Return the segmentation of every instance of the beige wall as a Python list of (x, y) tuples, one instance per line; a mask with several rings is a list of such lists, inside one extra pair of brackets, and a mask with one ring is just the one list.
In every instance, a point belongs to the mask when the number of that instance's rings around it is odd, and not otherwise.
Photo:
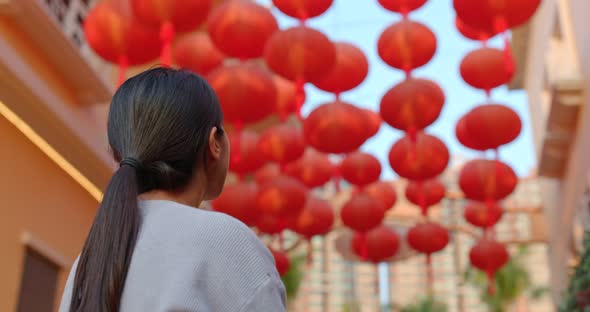
[[(56, 256), (65, 260), (69, 266), (80, 249), (93, 218), (97, 203), (86, 191), (75, 182), (10, 123), (0, 116), (0, 141), (2, 145), (0, 152), (0, 246), (1, 253), (0, 260), (0, 311), (15, 311), (19, 291), (24, 248), (23, 235), (28, 234), (47, 248)], [(69, 269), (64, 266), (58, 291), (59, 296)]]

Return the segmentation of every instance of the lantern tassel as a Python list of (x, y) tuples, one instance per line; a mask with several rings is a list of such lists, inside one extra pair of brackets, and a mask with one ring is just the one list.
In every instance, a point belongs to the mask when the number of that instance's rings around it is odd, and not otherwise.
[(308, 267), (309, 265), (310, 267), (313, 261), (313, 248), (312, 239), (310, 236), (307, 240), (307, 258), (306, 258)]
[(119, 69), (118, 76), (118, 80), (117, 87), (120, 87), (124, 82), (126, 77), (126, 73), (128, 66), (128, 61), (127, 56), (123, 55), (119, 57), (118, 64), (118, 71)]
[(495, 280), (494, 275), (496, 274), (492, 271), (487, 271), (489, 272), (486, 272), (488, 280), (488, 293), (489, 295), (493, 295), (496, 293), (495, 284)]
[(162, 65), (167, 66), (171, 66), (172, 62), (172, 43), (175, 36), (175, 29), (172, 23), (168, 21), (162, 24), (160, 31), (160, 39), (162, 43), (161, 58)]
[(425, 217), (427, 217), (427, 211), (428, 209), (426, 201), (426, 197), (424, 193), (424, 187), (423, 182), (419, 182), (418, 185), (419, 203), (422, 214)]
[(359, 233), (360, 244), (359, 248), (360, 246), (361, 260), (363, 261), (367, 261), (368, 259), (368, 250), (366, 237), (366, 233), (362, 232), (364, 233)]
[(427, 281), (429, 297), (434, 295), (434, 279), (432, 266), (431, 255), (432, 254), (426, 254), (426, 261)]
[(515, 67), (514, 60), (512, 55), (512, 51), (510, 42), (510, 38), (508, 32), (508, 25), (506, 19), (503, 17), (497, 17), (494, 23), (494, 30), (498, 33), (502, 33), (504, 44), (505, 69), (507, 74), (511, 75), (514, 73)]
[(295, 81), (296, 87), (295, 102), (296, 115), (298, 119), (298, 120), (302, 120), (301, 113), (301, 108), (303, 107), (305, 100), (306, 95), (304, 87), (305, 81), (300, 78)]
[(341, 189), (340, 183), (341, 177), (340, 170), (339, 166), (336, 166), (335, 171), (333, 177), (333, 181), (336, 193), (339, 193)]

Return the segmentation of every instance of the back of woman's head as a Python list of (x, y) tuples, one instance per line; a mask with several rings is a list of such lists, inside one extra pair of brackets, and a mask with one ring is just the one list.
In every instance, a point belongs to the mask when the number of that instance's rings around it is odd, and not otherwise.
[[(210, 140), (223, 136), (222, 123), (222, 113), (215, 93), (203, 79), (190, 72), (165, 68), (155, 68), (142, 73), (128, 80), (118, 89), (111, 102), (108, 124), (108, 138), (115, 158), (121, 165), (111, 179), (79, 259), (72, 295), (70, 311), (99, 312), (118, 312), (123, 287), (139, 228), (138, 195), (153, 190), (179, 191), (188, 185), (195, 174), (206, 172), (210, 159)], [(215, 197), (221, 190), (223, 181), (209, 181), (216, 185), (207, 185), (204, 196)]]

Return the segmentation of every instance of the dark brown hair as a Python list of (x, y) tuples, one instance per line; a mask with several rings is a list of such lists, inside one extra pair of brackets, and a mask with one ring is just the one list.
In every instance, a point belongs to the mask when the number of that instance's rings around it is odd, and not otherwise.
[(107, 188), (79, 258), (72, 294), (70, 312), (118, 312), (122, 293), (139, 228), (138, 195), (154, 189), (177, 190), (187, 185), (197, 167), (206, 165), (208, 142), (211, 129), (217, 126), (219, 135), (223, 135), (221, 124), (223, 116), (215, 93), (201, 77), (187, 71), (164, 68), (154, 68), (127, 80), (117, 91), (112, 100), (108, 120), (108, 138), (115, 158), (122, 166), (115, 172)]

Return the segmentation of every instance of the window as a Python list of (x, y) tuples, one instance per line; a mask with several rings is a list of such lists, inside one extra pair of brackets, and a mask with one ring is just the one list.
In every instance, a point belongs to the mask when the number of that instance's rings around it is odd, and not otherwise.
[(31, 248), (26, 248), (23, 266), (24, 265), (21, 283), (17, 312), (51, 312), (54, 310), (56, 297), (59, 268), (56, 264), (52, 262)]

